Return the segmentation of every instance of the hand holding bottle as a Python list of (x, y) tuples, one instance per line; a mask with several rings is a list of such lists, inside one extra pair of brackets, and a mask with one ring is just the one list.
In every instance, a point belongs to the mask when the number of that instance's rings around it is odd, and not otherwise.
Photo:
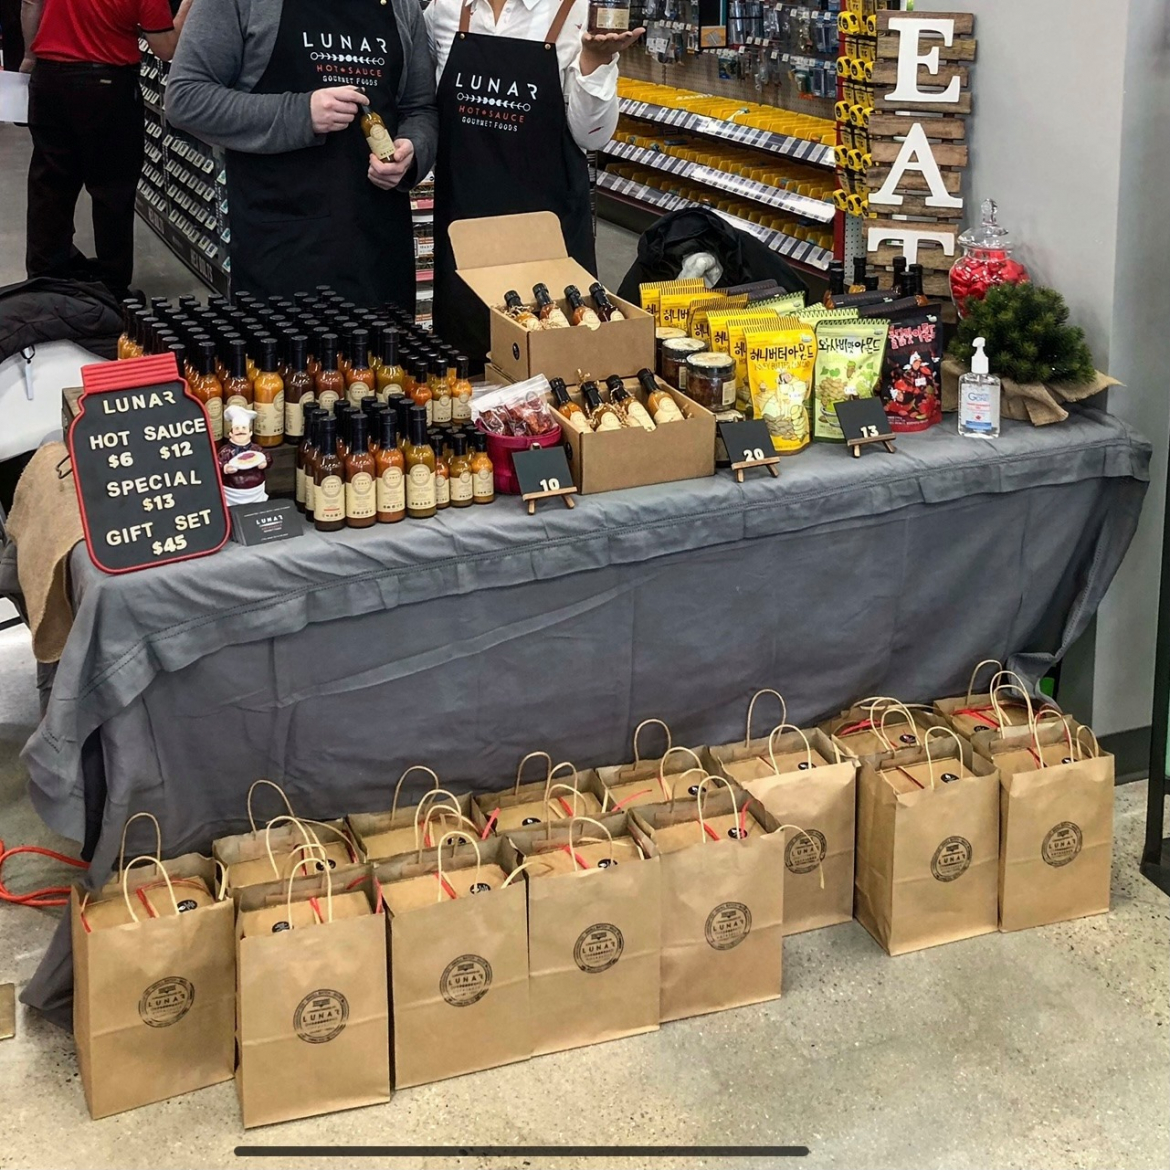
[(636, 29), (619, 32), (595, 34), (583, 33), (579, 66), (582, 76), (588, 76), (596, 69), (613, 62), (620, 53), (632, 47), (647, 31), (643, 26)]
[(369, 180), (376, 186), (384, 190), (391, 190), (397, 187), (413, 164), (414, 158), (414, 147), (412, 142), (405, 138), (394, 139), (395, 152), (392, 161), (383, 162), (371, 153), (368, 174)]
[(368, 98), (362, 91), (353, 86), (340, 86), (320, 89), (312, 93), (310, 103), (312, 127), (315, 134), (325, 134), (344, 129), (350, 125), (358, 115), (359, 108), (368, 104)]

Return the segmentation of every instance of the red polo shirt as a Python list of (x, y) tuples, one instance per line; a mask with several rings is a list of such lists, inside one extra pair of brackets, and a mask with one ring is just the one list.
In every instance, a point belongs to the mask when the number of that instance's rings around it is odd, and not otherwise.
[(55, 61), (101, 63), (113, 65), (136, 65), (140, 58), (138, 40), (139, 32), (166, 32), (174, 27), (169, 0), (45, 0), (38, 32), (31, 47), (34, 57)]

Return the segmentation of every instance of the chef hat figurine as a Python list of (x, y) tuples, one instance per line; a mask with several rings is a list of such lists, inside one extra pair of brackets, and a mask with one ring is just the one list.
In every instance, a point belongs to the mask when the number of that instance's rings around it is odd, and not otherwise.
[(223, 418), (227, 435), (219, 445), (218, 454), (225, 499), (229, 506), (266, 501), (265, 473), (272, 464), (272, 457), (253, 440), (253, 420), (257, 417), (256, 412), (237, 405), (230, 405), (223, 411)]

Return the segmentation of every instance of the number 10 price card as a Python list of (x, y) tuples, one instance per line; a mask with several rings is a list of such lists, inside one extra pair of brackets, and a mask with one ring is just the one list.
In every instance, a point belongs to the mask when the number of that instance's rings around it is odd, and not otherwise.
[(120, 573), (214, 553), (227, 541), (230, 527), (209, 420), (201, 403), (190, 393), (171, 354), (83, 367), (79, 412), (69, 430), (68, 443), (86, 543), (93, 563), (107, 573)]

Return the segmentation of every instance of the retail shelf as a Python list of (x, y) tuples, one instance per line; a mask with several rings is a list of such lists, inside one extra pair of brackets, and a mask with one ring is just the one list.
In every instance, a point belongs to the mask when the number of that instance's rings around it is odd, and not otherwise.
[[(831, 252), (809, 241), (799, 240), (786, 234), (717, 209), (709, 208), (734, 227), (751, 235), (771, 250), (795, 262), (823, 272), (834, 258)], [(664, 213), (686, 207), (705, 206), (691, 200), (603, 171), (598, 177), (598, 188), (638, 204)]]
[(739, 197), (744, 198), (818, 222), (827, 223), (833, 220), (837, 211), (832, 203), (791, 192), (675, 156), (611, 140), (602, 150), (607, 155), (672, 174)]
[(756, 128), (679, 109), (625, 99), (619, 99), (620, 112), (629, 116), (696, 133), (760, 150), (806, 163), (831, 168), (835, 166), (834, 148), (821, 143)]
[(173, 253), (209, 287), (223, 295), (229, 295), (230, 276), (223, 266), (208, 259), (184, 235), (176, 224), (169, 222), (166, 210), (151, 204), (140, 189), (136, 203), (137, 213)]
[(433, 198), (421, 198), (423, 199), (411, 200), (412, 211), (429, 211), (433, 209)]

